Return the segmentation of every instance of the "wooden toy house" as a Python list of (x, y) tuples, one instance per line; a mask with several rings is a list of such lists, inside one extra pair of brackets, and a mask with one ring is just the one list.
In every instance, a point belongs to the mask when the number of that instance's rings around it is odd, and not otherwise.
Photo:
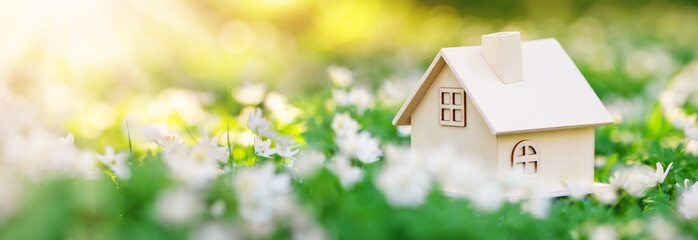
[(613, 120), (580, 71), (558, 42), (553, 38), (522, 42), (519, 32), (502, 32), (482, 36), (482, 46), (457, 47), (441, 49), (420, 81), (393, 120), (393, 125), (412, 125), (411, 143), (412, 151), (420, 156), (445, 145), (454, 145), (458, 155), (464, 159), (477, 160), (503, 174), (507, 171), (519, 171), (528, 177), (537, 179), (551, 196), (569, 195), (566, 185), (570, 184), (589, 189), (600, 186), (594, 183), (594, 162), (595, 126), (611, 124)]

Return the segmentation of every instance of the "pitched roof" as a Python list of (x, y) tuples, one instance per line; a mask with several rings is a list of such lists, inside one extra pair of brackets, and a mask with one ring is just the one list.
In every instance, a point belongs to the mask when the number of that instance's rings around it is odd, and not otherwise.
[(442, 48), (419, 83), (418, 88), (413, 91), (404, 104), (393, 121), (393, 125), (411, 125), (411, 115), (442, 68), (447, 64), (463, 87), (472, 102), (483, 117), (493, 134), (505, 134), (611, 124), (613, 120), (602, 103), (574, 63), (555, 38), (522, 42), (523, 81), (509, 84), (503, 84), (482, 57), (481, 46)]

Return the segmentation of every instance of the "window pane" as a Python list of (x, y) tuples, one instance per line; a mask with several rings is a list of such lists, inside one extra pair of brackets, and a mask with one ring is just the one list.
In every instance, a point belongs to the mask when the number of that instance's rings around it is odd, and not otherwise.
[(448, 109), (442, 109), (442, 120), (445, 121), (451, 121), (451, 111)]
[(455, 122), (461, 122), (463, 121), (462, 112), (460, 109), (454, 109), (453, 112), (453, 118)]
[(442, 95), (441, 100), (442, 98), (442, 104), (446, 105), (450, 105), (451, 104), (451, 100), (450, 93), (446, 92), (442, 92), (441, 95)]
[(462, 105), (463, 101), (463, 95), (460, 93), (454, 93), (453, 96), (453, 104), (456, 105)]
[(531, 161), (527, 163), (526, 168), (526, 173), (529, 174), (536, 174), (537, 172), (537, 162), (535, 161)]

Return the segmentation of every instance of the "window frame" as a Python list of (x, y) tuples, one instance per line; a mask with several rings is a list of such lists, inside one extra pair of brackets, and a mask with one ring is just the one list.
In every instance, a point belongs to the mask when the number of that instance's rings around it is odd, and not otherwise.
[[(522, 140), (517, 143), (512, 150), (511, 163), (512, 171), (520, 171), (526, 176), (530, 176), (534, 177), (540, 175), (541, 169), (541, 155), (540, 150), (534, 142), (529, 140)], [(517, 149), (524, 148), (523, 152), (521, 150), (522, 155), (518, 155)], [(527, 149), (531, 150), (535, 153), (531, 154)], [(533, 172), (530, 172), (530, 169), (533, 169)]]
[[(439, 89), (439, 97), (438, 101), (439, 105), (438, 112), (439, 110), (439, 121), (441, 126), (464, 127), (467, 125), (466, 120), (466, 116), (467, 118), (465, 103), (466, 99), (464, 90), (461, 88), (455, 88), (443, 87)], [(460, 116), (460, 121), (456, 121), (456, 116)], [(448, 94), (448, 98), (444, 98), (444, 94)], [(444, 117), (446, 116), (445, 112), (448, 112), (448, 117)], [(456, 104), (458, 99), (460, 104)]]

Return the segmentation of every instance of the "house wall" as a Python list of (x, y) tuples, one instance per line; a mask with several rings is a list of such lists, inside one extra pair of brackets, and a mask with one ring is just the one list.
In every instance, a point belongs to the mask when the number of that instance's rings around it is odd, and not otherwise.
[(468, 93), (466, 91), (465, 110), (466, 127), (440, 126), (439, 99), (439, 88), (443, 87), (458, 88), (462, 88), (460, 83), (446, 64), (431, 85), (411, 116), (412, 135), (411, 136), (411, 146), (413, 151), (420, 156), (430, 156), (434, 150), (442, 149), (446, 146), (452, 146), (458, 155), (465, 159), (480, 160), (487, 166), (493, 169), (497, 168), (496, 156), (497, 152), (496, 139), (473, 104)]
[(564, 181), (566, 180), (574, 186), (581, 187), (588, 187), (592, 185), (594, 180), (594, 127), (580, 128), (516, 134), (497, 136), (498, 150), (498, 162), (500, 174), (510, 171), (512, 152), (515, 145), (522, 140), (530, 140), (534, 142), (537, 147), (537, 151), (540, 155), (539, 165), (539, 176), (535, 178), (547, 189), (554, 190), (558, 190), (564, 188)]

